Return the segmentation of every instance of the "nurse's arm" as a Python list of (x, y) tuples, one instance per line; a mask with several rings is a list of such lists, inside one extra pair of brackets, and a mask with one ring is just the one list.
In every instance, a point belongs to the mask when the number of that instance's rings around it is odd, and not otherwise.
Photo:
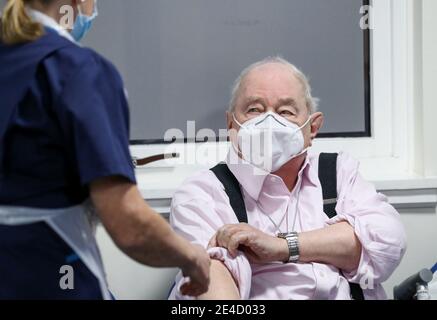
[(180, 290), (192, 296), (197, 296), (207, 291), (209, 282), (209, 269), (210, 261), (209, 256), (203, 248), (191, 244), (186, 240), (175, 233), (166, 221), (149, 206), (143, 199), (136, 185), (122, 178), (110, 177), (92, 182), (90, 186), (91, 197), (94, 205), (105, 228), (117, 246), (126, 254), (138, 262), (154, 267), (180, 267), (186, 277), (190, 277), (191, 281)]

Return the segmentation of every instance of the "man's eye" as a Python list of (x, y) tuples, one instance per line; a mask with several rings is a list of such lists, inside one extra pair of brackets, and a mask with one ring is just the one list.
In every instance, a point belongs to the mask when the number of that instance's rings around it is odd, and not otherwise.
[(296, 115), (292, 112), (287, 110), (284, 110), (280, 112), (280, 115), (283, 116), (292, 116)]
[(253, 108), (249, 108), (247, 112), (250, 113), (258, 113), (262, 112), (258, 109), (260, 108), (251, 107)]

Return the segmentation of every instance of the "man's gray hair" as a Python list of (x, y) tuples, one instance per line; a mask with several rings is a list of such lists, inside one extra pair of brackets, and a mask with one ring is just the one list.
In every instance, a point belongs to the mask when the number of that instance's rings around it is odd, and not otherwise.
[(276, 63), (281, 64), (291, 69), (293, 73), (300, 82), (302, 84), (303, 92), (306, 101), (306, 105), (310, 114), (314, 113), (318, 107), (319, 99), (312, 96), (312, 92), (310, 84), (308, 79), (303, 72), (299, 70), (296, 66), (292, 64), (283, 58), (279, 56), (272, 57), (268, 57), (260, 61), (256, 62), (252, 64), (242, 71), (238, 78), (236, 79), (232, 88), (231, 94), (231, 98), (229, 106), (229, 111), (234, 112), (241, 85), (245, 77), (253, 70), (261, 66), (272, 63)]

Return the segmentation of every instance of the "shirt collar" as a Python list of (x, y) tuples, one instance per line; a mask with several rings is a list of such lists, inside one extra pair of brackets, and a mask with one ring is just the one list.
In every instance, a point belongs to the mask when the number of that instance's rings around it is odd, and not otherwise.
[(35, 21), (40, 23), (46, 27), (52, 29), (57, 32), (60, 36), (62, 36), (75, 43), (77, 43), (68, 31), (60, 26), (53, 18), (37, 10), (27, 7), (26, 10), (30, 17)]
[(268, 173), (257, 168), (248, 162), (238, 156), (237, 152), (236, 152), (232, 146), (229, 150), (226, 162), (230, 170), (234, 175), (241, 185), (253, 199), (258, 199), (260, 193), (265, 180), (269, 174)]
[[(231, 146), (227, 157), (226, 162), (230, 170), (234, 175), (244, 189), (254, 200), (258, 200), (266, 178), (276, 176), (272, 174), (259, 169), (238, 156), (236, 151)], [(307, 155), (301, 169), (298, 174), (300, 178), (305, 173), (310, 183), (316, 185), (316, 182), (312, 173), (308, 172), (311, 166), (311, 162), (312, 156)]]

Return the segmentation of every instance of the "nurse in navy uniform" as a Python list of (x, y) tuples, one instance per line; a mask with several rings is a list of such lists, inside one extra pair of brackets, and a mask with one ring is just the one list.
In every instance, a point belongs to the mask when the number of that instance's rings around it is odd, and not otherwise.
[[(206, 292), (209, 280), (209, 257), (204, 249), (193, 245), (174, 233), (164, 219), (152, 210), (142, 198), (137, 187), (129, 147), (129, 113), (121, 77), (113, 65), (94, 51), (80, 46), (78, 42), (90, 28), (97, 13), (97, 5), (94, 0), (8, 0), (2, 14), (0, 32), (0, 299), (111, 299), (103, 266), (94, 235), (96, 217), (100, 220), (115, 243), (123, 252), (140, 263), (155, 267), (180, 267), (188, 280), (181, 290), (187, 294), (196, 296)], [(71, 8), (74, 22), (70, 28), (61, 25), (66, 9)], [(63, 271), (73, 271), (73, 286), (62, 284)]]

